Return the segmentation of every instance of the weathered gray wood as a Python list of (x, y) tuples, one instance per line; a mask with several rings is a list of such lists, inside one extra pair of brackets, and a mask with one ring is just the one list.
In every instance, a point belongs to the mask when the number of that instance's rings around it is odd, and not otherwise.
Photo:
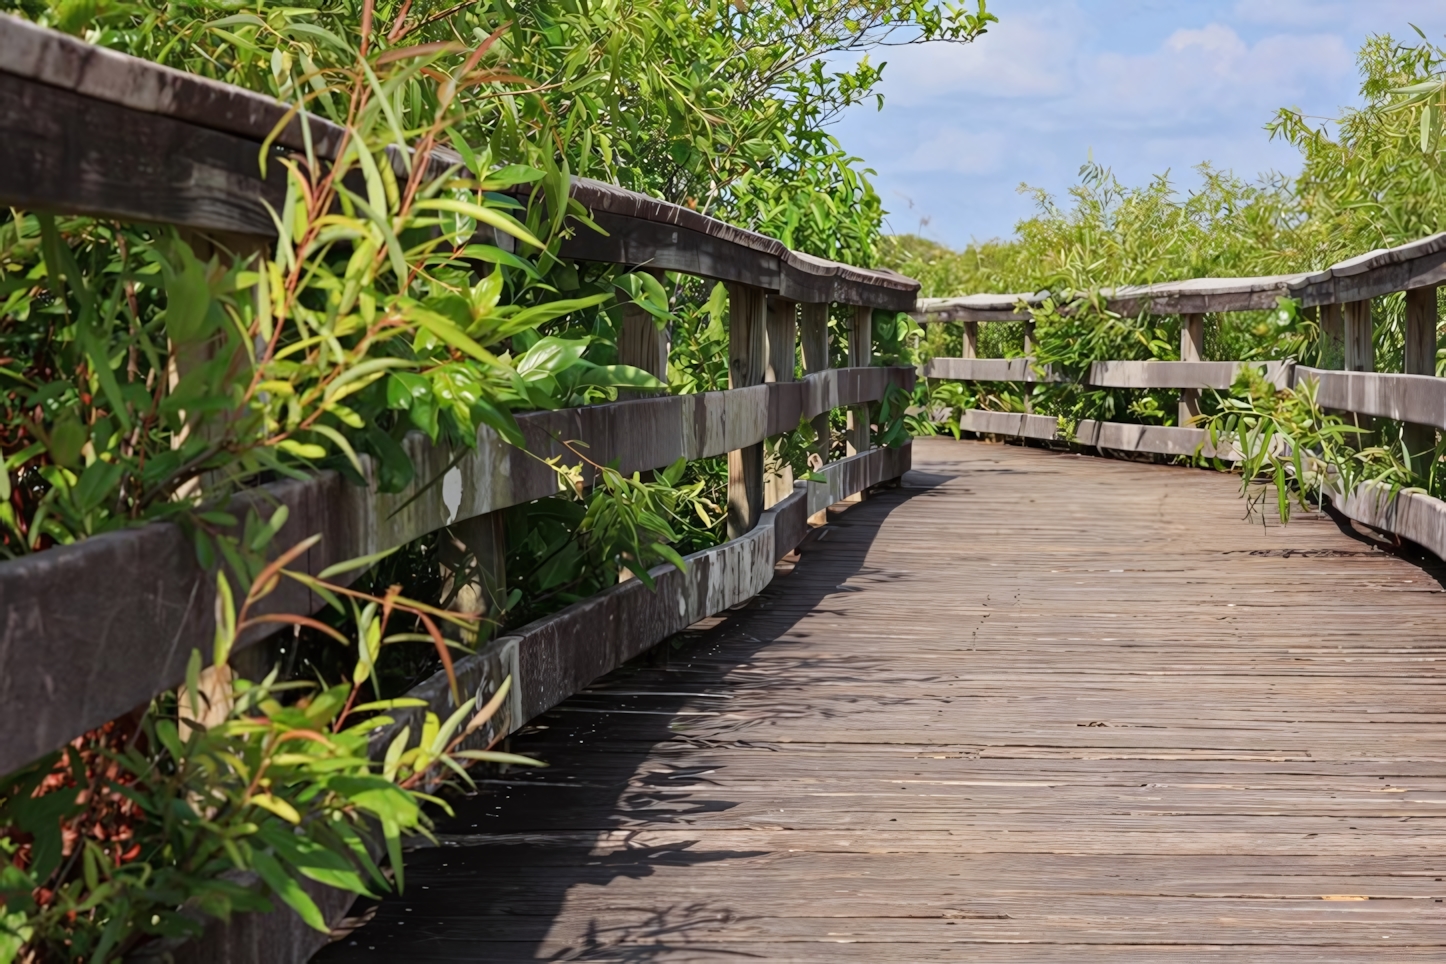
[[(626, 303), (622, 309), (623, 317), (618, 339), (618, 363), (636, 367), (654, 376), (666, 385), (668, 381), (668, 364), (671, 342), (669, 329), (645, 310), (632, 303)], [(638, 390), (620, 390), (620, 398), (644, 397), (657, 393)]]
[(1221, 390), (1230, 388), (1243, 367), (1253, 366), (1277, 387), (1289, 387), (1293, 363), (1285, 361), (1258, 362), (1160, 361), (1103, 361), (1091, 363), (1087, 384), (1101, 387), (1144, 388), (1214, 389)]
[[(1128, 286), (1091, 293), (1110, 310), (1129, 315), (1145, 312), (1156, 314), (1184, 314), (1268, 310), (1275, 308), (1280, 298), (1293, 298), (1306, 308), (1362, 301), (1393, 292), (1439, 285), (1446, 281), (1446, 232), (1393, 248), (1368, 253), (1320, 271), (1251, 278), (1202, 278), (1140, 286)], [(1016, 304), (1039, 305), (1044, 295), (970, 295), (957, 298), (919, 299), (914, 316), (922, 321), (1016, 321), (1026, 317), (1015, 309)]]
[(1344, 341), (1344, 367), (1346, 371), (1368, 372), (1374, 370), (1374, 352), (1372, 306), (1369, 300), (1347, 303), (1343, 305)]
[(1342, 307), (1339, 303), (1328, 303), (1319, 306), (1319, 316), (1321, 347), (1321, 367), (1332, 369), (1341, 369), (1345, 367), (1345, 328)]
[[(1404, 345), (1403, 372), (1407, 374), (1435, 377), (1436, 371), (1438, 311), (1437, 287), (1411, 289), (1406, 292), (1406, 318)], [(1413, 461), (1433, 458), (1437, 439), (1434, 425), (1408, 422), (1403, 427), (1403, 445)], [(1421, 475), (1424, 464), (1418, 462), (1413, 468)]]
[(1393, 292), (1438, 285), (1446, 281), (1446, 233), (1434, 235), (1390, 249), (1374, 251), (1342, 262), (1292, 285), (1291, 294), (1307, 306), (1330, 303), (1344, 303), (1366, 300)]
[[(1185, 362), (1199, 362), (1203, 359), (1204, 343), (1204, 326), (1205, 316), (1201, 314), (1188, 314), (1181, 317), (1180, 340), (1180, 361)], [(1191, 425), (1200, 415), (1200, 403), (1199, 388), (1187, 387), (1180, 391), (1177, 422), (1182, 427)]]
[[(7, 772), (120, 715), (182, 680), (192, 644), (213, 634), (214, 579), (198, 568), (193, 547), (177, 526), (158, 524), (97, 537), (0, 564), (0, 772)], [(505, 444), (489, 429), (480, 430), (476, 449), (460, 454), (414, 434), (403, 441), (417, 468), (417, 482), (400, 494), (378, 494), (371, 460), (362, 458), (369, 486), (352, 486), (334, 473), (267, 486), (257, 494), (269, 516), (275, 504), (287, 505), (291, 514), (276, 543), (285, 547), (317, 533), (324, 539), (296, 564), (313, 574), (336, 562), (384, 550), (460, 521), (559, 492), (557, 476), (537, 459)], [(517, 416), (531, 452), (578, 462), (559, 441), (585, 441), (589, 457), (629, 472), (663, 467), (680, 458), (714, 457), (764, 439), (835, 407), (881, 397), (889, 383), (912, 389), (913, 369), (828, 370), (792, 384), (761, 385), (747, 390), (648, 399)], [(264, 604), (273, 611), (308, 612), (318, 607), (314, 598), (286, 581)], [(76, 606), (76, 586), (86, 586), (85, 606)]]
[(941, 298), (919, 298), (911, 314), (919, 323), (1015, 321), (1026, 320), (1032, 316), (1026, 311), (1019, 311), (1019, 305), (1031, 306), (1043, 302), (1042, 294), (975, 294), (957, 297)]
[(487, 639), (503, 619), (507, 599), (506, 550), (505, 528), (502, 513), (494, 512), (458, 521), (442, 533), (438, 556), (443, 576), (442, 605), (452, 610), (482, 617), (474, 639)]
[[(0, 15), (0, 196), (0, 201), (13, 205), (270, 236), (275, 228), (260, 198), (277, 203), (284, 190), (284, 172), (272, 164), (270, 184), (260, 184), (257, 158), (261, 143), (276, 130), (276, 144), (297, 152), (305, 148), (300, 117), (278, 127), (290, 108), (267, 97), (186, 74), (78, 40), (7, 15)], [(787, 250), (778, 240), (728, 225), (686, 208), (587, 179), (574, 179), (571, 195), (588, 208), (607, 235), (583, 229), (562, 244), (563, 257), (669, 269), (758, 286), (796, 300), (839, 300), (893, 310), (912, 310), (919, 283), (887, 270), (861, 269)], [(318, 157), (330, 159), (342, 141), (342, 129), (318, 117), (306, 117)], [(432, 159), (438, 171), (460, 159), (444, 151)], [(135, 187), (128, 196), (122, 187), (129, 178)]]
[(1238, 459), (1238, 450), (1231, 444), (1223, 445), (1218, 449), (1210, 444), (1207, 431), (1202, 428), (1132, 424), (1091, 420), (1085, 419), (1077, 424), (1073, 440), (1079, 444), (1114, 451), (1190, 457), (1197, 456), (1233, 461)]
[(1298, 366), (1295, 375), (1297, 383), (1308, 378), (1318, 381), (1317, 395), (1318, 403), (1327, 408), (1442, 428), (1446, 428), (1446, 381), (1432, 376), (1383, 373), (1331, 371)]
[[(307, 147), (300, 116), (294, 116), (281, 126), (291, 107), (264, 95), (211, 80), (91, 44), (61, 32), (43, 28), (10, 14), (0, 14), (0, 72), (139, 113), (158, 115), (258, 142), (275, 133), (276, 143), (300, 152)], [(311, 139), (320, 157), (331, 157), (341, 142), (343, 128), (314, 115), (308, 117)]]
[(0, 201), (14, 207), (66, 213), (86, 213), (128, 220), (166, 223), (259, 236), (274, 234), (274, 225), (263, 201), (279, 206), (284, 198), (284, 171), (274, 163), (263, 180), (258, 163), (258, 144), (182, 120), (132, 111), (120, 106), (0, 72)]
[(795, 301), (842, 301), (892, 310), (912, 310), (919, 283), (889, 270), (862, 269), (790, 251), (780, 241), (712, 219), (691, 209), (586, 178), (573, 181), (572, 196), (585, 206), (607, 235), (581, 229), (562, 244), (561, 255), (579, 260), (646, 265), (729, 282), (753, 285)]
[[(803, 367), (807, 377), (826, 371), (830, 366), (828, 329), (829, 305), (825, 303), (804, 303), (800, 310), (800, 338)], [(826, 411), (811, 417), (811, 425), (816, 437), (815, 452), (820, 463), (825, 463), (829, 460), (831, 437), (830, 419)]]
[(1047, 373), (1041, 373), (1034, 365), (1032, 359), (1022, 358), (992, 359), (935, 357), (925, 362), (925, 376), (931, 378), (979, 381), (1020, 382), (1031, 382), (1052, 380)]
[(961, 351), (963, 358), (972, 359), (978, 358), (978, 322), (970, 320), (962, 322), (962, 340)]
[(975, 410), (966, 410), (960, 417), (961, 430), (980, 434), (1048, 441), (1067, 440), (1088, 447), (1117, 451), (1191, 457), (1198, 456), (1233, 461), (1239, 459), (1238, 450), (1229, 444), (1216, 448), (1209, 443), (1208, 432), (1199, 428), (1146, 425), (1100, 421), (1085, 419), (1077, 423), (1073, 437), (1066, 439), (1056, 417)]
[(1249, 278), (1203, 278), (1141, 286), (1128, 286), (1100, 291), (1100, 295), (1108, 309), (1126, 315), (1135, 315), (1145, 312), (1158, 315), (1171, 314), (1200, 314), (1227, 311), (1266, 310), (1275, 308), (1280, 298), (1289, 296), (1293, 286), (1311, 277), (1307, 273)]
[(1330, 500), (1346, 516), (1376, 529), (1399, 536), (1417, 544), (1439, 557), (1446, 558), (1446, 503), (1418, 490), (1401, 490), (1392, 495), (1390, 487), (1369, 481), (1348, 495), (1330, 494)]
[[(767, 304), (764, 290), (746, 285), (729, 285), (729, 365), (730, 387), (735, 390), (763, 384), (767, 365)], [(764, 460), (762, 440), (728, 452), (728, 486), (727, 529), (730, 539), (735, 539), (752, 530), (763, 510)]]
[[(798, 337), (798, 305), (794, 302), (776, 297), (769, 297), (767, 308), (768, 317), (767, 324), (768, 362), (764, 380), (768, 383), (791, 383), (796, 381)], [(765, 479), (764, 508), (769, 508), (790, 494), (793, 488), (794, 478), (791, 466), (779, 464), (768, 470)]]
[[(858, 368), (872, 365), (872, 309), (862, 305), (855, 305), (850, 319), (849, 332), (849, 362), (851, 367)], [(870, 410), (867, 404), (850, 406), (848, 414), (848, 430), (847, 453), (851, 455), (867, 451), (871, 448)]]
[[(1291, 383), (1293, 363), (1284, 361), (1254, 362), (1099, 361), (1092, 363), (1085, 384), (1102, 387), (1137, 388), (1227, 389), (1232, 385), (1243, 365), (1255, 365), (1265, 378), (1280, 387), (1286, 387)], [(1055, 382), (1063, 380), (1050, 371), (1042, 371), (1028, 358), (998, 359), (961, 359), (936, 357), (925, 363), (925, 377), (978, 381)]]
[(960, 427), (962, 431), (986, 435), (996, 435), (1043, 440), (1053, 440), (1059, 438), (1059, 420), (1055, 417), (1016, 413), (1009, 413), (970, 409), (963, 412), (960, 417)]
[(798, 361), (798, 306), (796, 302), (778, 297), (769, 297), (767, 304), (767, 364), (764, 377), (766, 383), (784, 383), (796, 381), (796, 373)]

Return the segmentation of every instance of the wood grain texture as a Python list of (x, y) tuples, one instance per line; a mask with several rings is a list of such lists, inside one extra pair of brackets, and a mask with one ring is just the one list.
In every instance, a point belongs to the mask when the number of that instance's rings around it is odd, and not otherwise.
[(260, 143), (183, 120), (138, 112), (122, 106), (0, 72), (0, 199), (9, 206), (65, 213), (85, 213), (127, 220), (167, 223), (261, 237), (274, 234), (274, 225), (263, 201), (279, 207), (285, 198), (284, 170), (272, 163), (268, 178), (262, 179), (259, 163)]
[[(764, 290), (748, 285), (734, 284), (729, 286), (729, 387), (734, 391), (764, 384), (768, 360), (767, 299)], [(737, 539), (755, 526), (764, 507), (764, 448), (762, 439), (727, 452), (727, 533), (729, 539)]]
[[(1407, 290), (1402, 371), (1407, 374), (1435, 377), (1439, 322), (1438, 311), (1438, 289), (1433, 286)], [(1402, 446), (1414, 458), (1431, 459), (1437, 442), (1437, 433), (1434, 425), (1426, 424), (1408, 423), (1402, 427)]]
[[(1439, 285), (1446, 281), (1446, 232), (1388, 249), (1369, 252), (1316, 272), (1245, 278), (1203, 278), (1100, 290), (1096, 296), (1110, 310), (1130, 316), (1144, 312), (1160, 315), (1267, 310), (1275, 309), (1280, 298), (1292, 298), (1307, 308), (1359, 302), (1394, 292)], [(1018, 321), (1028, 316), (1018, 308), (1038, 306), (1046, 299), (1044, 294), (977, 294), (960, 297), (919, 299), (912, 313), (920, 322), (982, 321)]]
[(960, 427), (962, 431), (985, 435), (996, 435), (1049, 441), (1059, 438), (1059, 421), (1057, 417), (970, 409), (960, 413)]
[[(131, 710), (182, 679), (192, 645), (214, 633), (214, 579), (197, 565), (193, 546), (176, 525), (159, 524), (110, 534), (0, 564), (0, 773), (19, 767), (89, 729)], [(270, 515), (273, 503), (287, 505), (291, 513), (275, 544), (288, 547), (316, 533), (324, 537), (298, 564), (313, 574), (334, 563), (399, 545), (447, 525), (558, 492), (556, 474), (539, 460), (502, 442), (491, 429), (483, 428), (476, 448), (460, 454), (415, 433), (403, 442), (416, 467), (417, 482), (399, 494), (378, 493), (370, 460), (363, 455), (369, 486), (352, 486), (334, 473), (266, 486), (255, 494)], [(833, 369), (790, 384), (760, 385), (745, 390), (656, 398), (521, 415), (517, 418), (532, 454), (578, 460), (560, 442), (586, 441), (590, 457), (630, 472), (664, 467), (677, 459), (717, 456), (796, 426), (800, 418), (861, 400), (880, 398), (890, 382), (913, 387), (912, 368)], [(261, 607), (269, 611), (309, 612), (319, 607), (307, 591), (287, 580)], [(76, 605), (77, 585), (86, 587), (83, 605)]]
[[(1252, 365), (1268, 380), (1282, 388), (1292, 385), (1294, 363), (1289, 361), (1247, 362), (1221, 361), (1165, 361), (1109, 360), (1092, 362), (1083, 384), (1101, 387), (1134, 388), (1229, 389), (1244, 365)], [(1060, 382), (1066, 380), (1046, 366), (1037, 365), (1028, 357), (995, 359), (935, 357), (924, 364), (924, 377), (973, 381)]]
[[(275, 231), (254, 185), (260, 143), (275, 134), (276, 145), (295, 151), (306, 150), (302, 118), (290, 115), (290, 104), (105, 49), (0, 13), (0, 144), (11, 142), (0, 163), (0, 199), (12, 204), (268, 236)], [(892, 310), (912, 310), (919, 283), (890, 270), (860, 268), (792, 251), (779, 240), (729, 225), (685, 207), (580, 177), (570, 189), (606, 233), (583, 229), (562, 245), (563, 257), (682, 271), (720, 280), (752, 284), (795, 300), (838, 301)], [(330, 160), (344, 140), (344, 129), (321, 118), (305, 118), (317, 156)], [(461, 158), (442, 149), (431, 160), (437, 174)], [(112, 186), (134, 177), (136, 189), (129, 196)], [(246, 163), (239, 177), (233, 169), (237, 157)], [(226, 163), (215, 164), (218, 144)]]
[[(862, 368), (872, 365), (873, 353), (872, 341), (873, 325), (873, 310), (866, 305), (856, 304), (852, 308), (848, 324), (848, 355), (850, 368)], [(847, 416), (847, 433), (846, 450), (848, 455), (854, 455), (869, 450), (871, 443), (870, 405), (863, 404), (850, 407)]]
[(1299, 516), (1287, 527), (1246, 519), (1231, 476), (984, 443), (919, 439), (905, 484), (843, 512), (748, 606), (603, 679), (524, 728), (510, 748), (546, 759), (549, 769), (497, 775), (442, 827), (442, 846), (411, 852), (406, 895), (382, 903), (372, 923), (321, 952), (316, 962), (710, 961), (1289, 962), (1437, 961), (1444, 958), (1446, 740), (1442, 740), (1446, 597), (1433, 574), (1350, 536), (1325, 516)]

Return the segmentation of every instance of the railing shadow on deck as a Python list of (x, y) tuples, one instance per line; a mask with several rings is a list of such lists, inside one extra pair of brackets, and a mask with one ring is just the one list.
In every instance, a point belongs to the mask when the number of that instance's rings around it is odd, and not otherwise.
[[(511, 750), (546, 760), (548, 769), (510, 773), (483, 783), (480, 793), (449, 798), (456, 816), (438, 821), (441, 846), (412, 850), (406, 863), (406, 892), (377, 904), (361, 900), (352, 913), (373, 915), (367, 925), (318, 952), (315, 963), (452, 960), (464, 944), (477, 959), (649, 962), (679, 951), (674, 937), (743, 918), (726, 903), (684, 894), (671, 906), (637, 907), (637, 921), (620, 928), (593, 922), (577, 945), (549, 952), (547, 941), (574, 888), (650, 876), (660, 867), (689, 867), (768, 856), (769, 851), (708, 849), (704, 837), (662, 846), (631, 846), (622, 834), (641, 825), (687, 826), (690, 816), (727, 811), (739, 804), (725, 798), (697, 798), (714, 766), (677, 766), (643, 774), (642, 767), (664, 744), (682, 741), (705, 749), (722, 733), (731, 747), (743, 742), (767, 749), (766, 734), (748, 738), (781, 709), (773, 706), (693, 737), (678, 729), (680, 714), (739, 684), (725, 680), (762, 649), (781, 646), (804, 614), (817, 611), (853, 579), (871, 574), (865, 561), (878, 533), (894, 509), (955, 476), (910, 470), (900, 484), (832, 516), (800, 547), (795, 564), (783, 563), (773, 582), (745, 605), (665, 641), (526, 726), (511, 739)], [(720, 959), (755, 955), (715, 948)], [(824, 656), (799, 661), (816, 668)], [(847, 674), (856, 679), (860, 667), (854, 662)]]

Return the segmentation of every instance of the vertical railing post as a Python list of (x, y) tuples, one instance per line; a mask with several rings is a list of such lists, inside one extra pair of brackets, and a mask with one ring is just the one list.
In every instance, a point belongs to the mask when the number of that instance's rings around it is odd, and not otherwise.
[[(1344, 361), (1345, 371), (1369, 372), (1374, 370), (1373, 323), (1371, 300), (1348, 302), (1342, 306)], [(1363, 447), (1372, 444), (1370, 436), (1364, 433), (1374, 430), (1374, 418), (1350, 412), (1350, 419), (1363, 433), (1355, 436), (1354, 443)]]
[[(797, 360), (797, 302), (773, 296), (767, 298), (767, 326), (768, 360), (765, 381), (775, 383), (794, 383)], [(794, 479), (791, 466), (783, 464), (768, 473), (765, 483), (764, 508), (770, 508), (793, 492)]]
[(1344, 337), (1344, 368), (1348, 371), (1369, 372), (1374, 370), (1373, 331), (1372, 304), (1370, 300), (1346, 303), (1343, 307)]
[(483, 617), (473, 639), (463, 641), (473, 645), (487, 639), (500, 624), (507, 598), (506, 551), (504, 518), (502, 512), (491, 512), (455, 523), (440, 534), (439, 559), (443, 578), (442, 595), (443, 605), (450, 610)]
[(963, 326), (962, 349), (962, 358), (971, 359), (978, 357), (978, 321), (964, 321)]
[[(1204, 314), (1187, 314), (1181, 317), (1180, 340), (1180, 361), (1202, 361), (1204, 341)], [(1198, 389), (1186, 389), (1180, 391), (1177, 425), (1183, 427), (1188, 426), (1192, 419), (1200, 416), (1200, 393)]]
[(1344, 367), (1345, 333), (1342, 306), (1338, 304), (1326, 304), (1319, 307), (1320, 346), (1320, 367), (1324, 369), (1340, 369)]
[[(670, 333), (666, 326), (660, 328), (655, 318), (644, 309), (631, 302), (625, 302), (622, 307), (623, 319), (618, 339), (618, 362), (644, 370), (666, 384), (670, 346)], [(656, 393), (637, 390), (622, 389), (619, 393), (620, 399), (646, 396)]]
[[(1438, 315), (1437, 287), (1412, 288), (1406, 292), (1406, 319), (1403, 372), (1409, 374), (1435, 376), (1436, 370)], [(1437, 432), (1433, 426), (1405, 422), (1403, 426), (1403, 445), (1410, 457), (1413, 471), (1422, 476), (1425, 465), (1416, 465), (1417, 458), (1429, 458), (1435, 450)]]
[[(806, 303), (801, 306), (800, 319), (800, 339), (804, 373), (809, 375), (825, 371), (830, 367), (828, 330), (829, 303)], [(811, 423), (816, 437), (816, 451), (822, 464), (829, 461), (831, 442), (830, 414), (826, 411), (814, 417)]]
[[(735, 283), (729, 285), (729, 388), (742, 388), (763, 384), (767, 361), (767, 312), (765, 292), (757, 287)], [(728, 475), (727, 535), (731, 539), (744, 535), (755, 526), (762, 511), (764, 490), (763, 442), (728, 452)]]
[[(864, 306), (854, 306), (849, 329), (849, 367), (869, 367), (872, 363), (872, 309)], [(867, 451), (871, 446), (869, 404), (851, 405), (848, 414), (848, 456)]]
[[(1027, 367), (1032, 370), (1033, 366), (1036, 347), (1035, 335), (1036, 323), (1032, 317), (1024, 322), (1024, 353)], [(1024, 409), (1026, 413), (1032, 412), (1032, 397), (1033, 391), (1031, 382), (1026, 381), (1023, 388), (1024, 398)]]

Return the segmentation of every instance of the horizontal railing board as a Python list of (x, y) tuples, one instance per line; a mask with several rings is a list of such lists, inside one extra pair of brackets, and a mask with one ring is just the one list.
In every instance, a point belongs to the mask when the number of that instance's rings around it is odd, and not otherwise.
[[(911, 388), (915, 373), (910, 368), (832, 369), (799, 381), (697, 395), (668, 396), (517, 416), (532, 455), (504, 443), (488, 428), (481, 429), (476, 449), (458, 454), (415, 433), (403, 441), (417, 468), (417, 482), (400, 494), (377, 493), (372, 460), (363, 459), (369, 487), (354, 486), (330, 471), (304, 481), (285, 481), (247, 495), (265, 506), (286, 505), (291, 513), (275, 544), (286, 547), (319, 532), (324, 539), (296, 564), (312, 574), (336, 562), (382, 551), (457, 521), (558, 493), (558, 476), (539, 459), (561, 454), (570, 465), (580, 461), (557, 440), (587, 443), (578, 450), (601, 464), (616, 462), (624, 473), (660, 467), (678, 460), (718, 456), (796, 427), (800, 420), (839, 406), (880, 399), (890, 383)], [(104, 535), (0, 564), (0, 772), (8, 772), (86, 731), (131, 710), (182, 679), (191, 648), (214, 632), (214, 579), (199, 568), (191, 540), (174, 524), (157, 524)], [(309, 594), (288, 581), (266, 601), (265, 612), (309, 612), (317, 608)]]
[[(265, 237), (275, 232), (262, 198), (278, 207), (285, 188), (284, 173), (276, 165), (263, 185), (258, 160), (261, 146), (292, 108), (267, 96), (202, 78), (90, 44), (10, 15), (0, 15), (0, 146), (0, 201), (16, 206), (172, 224)], [(863, 269), (794, 252), (776, 239), (730, 225), (684, 207), (592, 180), (575, 179), (571, 193), (609, 231), (606, 236), (582, 227), (561, 249), (565, 257), (631, 265), (645, 264), (761, 287), (794, 300), (853, 304), (890, 310), (912, 310), (919, 283), (889, 270)], [(306, 147), (301, 124), (308, 124), (318, 157), (332, 159), (343, 140), (345, 130), (321, 117), (292, 117), (277, 133), (276, 144), (299, 152)], [(452, 156), (433, 158), (439, 170)]]
[(273, 234), (274, 224), (263, 201), (280, 208), (285, 196), (284, 170), (274, 164), (267, 180), (259, 176), (258, 143), (171, 117), (138, 114), (124, 107), (18, 77), (0, 73), (0, 202), (12, 207), (68, 213), (83, 213), (126, 220), (167, 223), (248, 235)]
[(1308, 307), (1326, 304), (1343, 304), (1415, 288), (1431, 287), (1446, 283), (1446, 233), (1440, 233), (1392, 248), (1374, 251), (1342, 262), (1293, 286), (1289, 295)]
[(1192, 427), (1147, 425), (1090, 420), (1081, 420), (1076, 426), (1073, 441), (1084, 446), (1115, 451), (1172, 456), (1218, 458), (1228, 461), (1237, 461), (1239, 451), (1230, 443), (1217, 449), (1211, 444), (1207, 430)]
[(744, 283), (770, 290), (789, 300), (819, 303), (833, 302), (899, 311), (913, 310), (919, 282), (885, 269), (864, 269), (792, 251), (775, 239), (710, 218), (684, 206), (656, 199), (592, 179), (576, 179), (571, 192), (608, 234), (579, 229), (562, 247), (563, 256), (580, 260), (647, 266), (720, 280)]
[[(1286, 361), (1258, 362), (1228, 362), (1136, 361), (1093, 361), (1084, 384), (1100, 387), (1195, 389), (1226, 389), (1232, 385), (1242, 366), (1249, 364), (1258, 366), (1269, 381), (1281, 387), (1289, 386), (1294, 363)], [(1031, 383), (1065, 381), (1063, 377), (1027, 358), (996, 359), (936, 357), (924, 364), (924, 376), (930, 378), (977, 381), (1007, 381)]]
[(1256, 362), (1221, 361), (1153, 361), (1098, 361), (1092, 363), (1087, 381), (1090, 386), (1144, 389), (1212, 389), (1221, 390), (1230, 388), (1244, 366), (1253, 365), (1271, 382), (1278, 387), (1289, 387), (1294, 363), (1286, 361)]
[(1306, 378), (1317, 381), (1317, 402), (1326, 408), (1420, 424), (1446, 429), (1446, 380), (1435, 376), (1327, 370), (1298, 366), (1295, 372), (1296, 385)]
[(1003, 321), (1016, 321), (1027, 320), (1032, 316), (1018, 310), (1020, 305), (1034, 306), (1043, 302), (1044, 294), (978, 294), (946, 298), (918, 298), (913, 314), (920, 322)]
[[(188, 73), (85, 42), (73, 36), (38, 26), (12, 14), (0, 14), (0, 72), (73, 92), (83, 97), (139, 112), (159, 115), (255, 141), (265, 140), (290, 113), (290, 106), (255, 92)], [(309, 114), (310, 135), (319, 156), (332, 157), (340, 145), (343, 128), (320, 117)], [(306, 149), (301, 117), (297, 115), (277, 132), (276, 143), (297, 150)]]
[(1083, 446), (1117, 451), (1166, 455), (1216, 457), (1233, 461), (1238, 457), (1233, 445), (1217, 450), (1210, 444), (1205, 429), (1189, 427), (1157, 426), (1083, 419), (1077, 423), (1073, 436), (1067, 436), (1057, 417), (1016, 413), (1008, 413), (970, 409), (961, 413), (960, 430), (976, 433), (1048, 441), (1070, 441)]
[(1099, 297), (1108, 310), (1130, 317), (1146, 311), (1155, 314), (1190, 314), (1275, 309), (1281, 297), (1291, 297), (1292, 286), (1301, 284), (1313, 276), (1306, 273), (1246, 278), (1203, 278), (1141, 286), (1127, 286), (1102, 290)]
[(1329, 494), (1330, 501), (1346, 516), (1367, 526), (1402, 537), (1421, 546), (1441, 558), (1446, 558), (1446, 503), (1421, 490), (1411, 489), (1399, 490), (1393, 496), (1388, 486), (1374, 482), (1366, 482), (1349, 495)]
[[(1446, 284), (1446, 231), (1389, 249), (1375, 250), (1318, 271), (1247, 278), (1203, 278), (1100, 290), (1094, 295), (1106, 309), (1122, 314), (1193, 314), (1274, 309), (1281, 298), (1293, 298), (1306, 308), (1359, 301), (1401, 291)], [(949, 298), (920, 298), (914, 311), (916, 319), (929, 322), (970, 321), (1013, 321), (1027, 317), (1017, 307), (1043, 304), (1045, 293), (1033, 294), (980, 294)]]
[(1059, 437), (1059, 421), (1056, 417), (1017, 413), (1009, 413), (970, 409), (960, 413), (960, 430), (981, 434), (1003, 435), (1042, 440), (1053, 440)]
[(924, 376), (928, 378), (979, 381), (1036, 383), (1056, 380), (1047, 372), (1042, 372), (1034, 363), (1032, 358), (1023, 357), (1000, 359), (935, 357), (924, 364)]

